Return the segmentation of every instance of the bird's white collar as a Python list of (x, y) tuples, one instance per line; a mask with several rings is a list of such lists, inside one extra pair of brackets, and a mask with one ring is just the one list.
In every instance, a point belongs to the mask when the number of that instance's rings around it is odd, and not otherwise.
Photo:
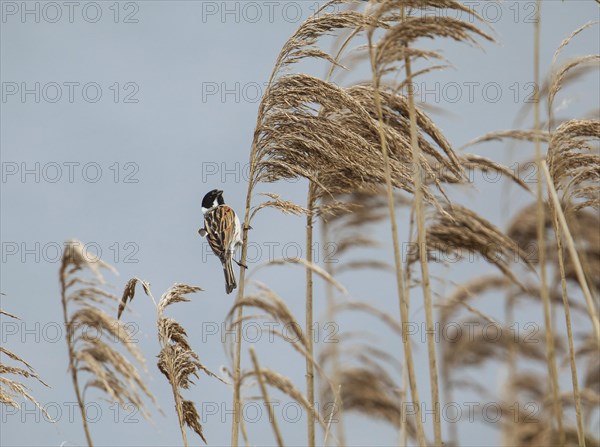
[(219, 205), (217, 200), (214, 200), (212, 207), (207, 209), (208, 208), (202, 207), (201, 208), (203, 215), (204, 215), (207, 213), (212, 211), (218, 207)]

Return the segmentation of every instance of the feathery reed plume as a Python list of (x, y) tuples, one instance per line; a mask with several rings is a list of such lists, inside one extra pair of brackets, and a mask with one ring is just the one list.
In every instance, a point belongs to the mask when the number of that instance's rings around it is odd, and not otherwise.
[[(265, 94), (260, 104), (250, 157), (250, 176), (247, 193), (242, 239), (241, 264), (245, 263), (247, 254), (248, 234), (251, 218), (252, 197), (255, 186), (261, 179), (261, 172), (265, 170), (265, 166), (259, 166), (260, 155), (258, 155), (260, 135), (266, 127), (263, 122), (268, 109), (267, 100), (270, 94), (274, 81), (281, 69), (307, 57), (314, 57), (327, 60), (334, 64), (338, 62), (315, 46), (319, 37), (337, 29), (359, 27), (369, 23), (369, 19), (363, 15), (350, 11), (338, 14), (322, 14), (323, 10), (332, 5), (341, 4), (343, 0), (333, 0), (328, 2), (319, 9), (314, 16), (302, 24), (294, 34), (285, 44), (279, 54), (270, 77)], [(238, 320), (233, 372), (234, 388), (233, 405), (234, 409), (231, 442), (234, 447), (238, 447), (240, 417), (241, 351), (241, 325), (243, 306), (238, 306)], [(275, 162), (270, 164), (270, 168), (285, 175), (289, 172), (291, 166)], [(241, 270), (237, 299), (241, 300), (244, 296), (245, 282), (245, 270)], [(267, 178), (274, 179), (273, 174), (266, 174)], [(307, 269), (307, 280), (311, 274)], [(307, 296), (310, 291), (307, 286)]]
[(532, 142), (537, 138), (542, 142), (549, 142), (550, 138), (549, 132), (542, 130), (504, 130), (500, 131), (493, 131), (476, 138), (465, 144), (462, 149), (472, 146), (487, 142), (500, 141), (507, 139)]
[(588, 336), (583, 341), (583, 342), (576, 353), (577, 357), (584, 359), (586, 364), (584, 379), (583, 381), (584, 387), (592, 391), (597, 395), (600, 395), (600, 358), (597, 354), (600, 349), (600, 343), (594, 337)]
[[(554, 102), (557, 95), (564, 87), (591, 71), (598, 69), (599, 55), (590, 55), (573, 58), (560, 65), (556, 64), (561, 53), (577, 35), (596, 24), (589, 22), (574, 31), (561, 42), (552, 59), (552, 71), (549, 78), (540, 89), (535, 89), (533, 106), (524, 105), (517, 120), (522, 120), (532, 107), (534, 112), (534, 131), (508, 131), (488, 134), (475, 142), (489, 141), (495, 138), (510, 137), (535, 143), (537, 172), (537, 202), (532, 206), (524, 208), (514, 220), (509, 229), (509, 234), (524, 248), (529, 248), (531, 262), (539, 264), (541, 276), (538, 296), (542, 298), (547, 334), (548, 366), (552, 387), (554, 416), (560, 441), (564, 439), (560, 394), (554, 357), (552, 350), (551, 305), (553, 292), (548, 289), (545, 264), (551, 262), (557, 266), (554, 271), (561, 285), (559, 294), (562, 298), (569, 349), (569, 359), (577, 422), (577, 433), (580, 445), (585, 445), (584, 430), (570, 309), (576, 302), (568, 297), (567, 280), (575, 280), (583, 293), (596, 338), (600, 336), (600, 325), (596, 308), (588, 282), (597, 278), (591, 272), (599, 267), (598, 243), (596, 234), (589, 236), (588, 225), (597, 225), (598, 193), (598, 170), (600, 165), (597, 153), (600, 126), (597, 119), (577, 119), (565, 120), (555, 128)], [(539, 6), (538, 2), (535, 38), (535, 83), (539, 86)], [(545, 96), (547, 103), (547, 130), (541, 130), (539, 103)], [(544, 199), (542, 184), (546, 180), (548, 203)], [(547, 155), (542, 156), (541, 143), (548, 143)], [(581, 241), (576, 248), (573, 234)], [(567, 242), (567, 252), (563, 247), (563, 241)], [(549, 433), (553, 430), (549, 425), (545, 433)], [(587, 224), (581, 226), (580, 218)]]
[[(426, 322), (429, 331), (433, 328), (433, 308), (428, 261), (432, 251), (445, 254), (477, 253), (500, 269), (503, 275), (493, 286), (526, 296), (542, 295), (547, 330), (548, 366), (553, 383), (557, 384), (552, 347), (554, 339), (549, 318), (550, 302), (558, 296), (548, 290), (544, 270), (539, 287), (522, 281), (513, 270), (513, 264), (520, 262), (532, 272), (546, 261), (536, 264), (512, 239), (473, 211), (457, 205), (450, 205), (444, 189), (448, 184), (465, 183), (465, 168), (499, 172), (529, 192), (528, 185), (509, 169), (494, 161), (475, 155), (458, 155), (430, 118), (415, 105), (411, 81), (419, 74), (428, 73), (437, 67), (428, 67), (412, 73), (414, 60), (425, 58), (443, 59), (438, 52), (414, 48), (415, 41), (421, 38), (447, 38), (476, 45), (479, 39), (493, 41), (492, 37), (473, 23), (473, 18), (482, 19), (464, 5), (452, 0), (386, 0), (370, 2), (365, 14), (353, 10), (323, 15), (323, 9), (303, 23), (283, 47), (276, 61), (259, 109), (250, 156), (250, 172), (243, 231), (242, 264), (246, 257), (249, 227), (257, 212), (267, 207), (307, 216), (307, 259), (292, 261), (306, 268), (306, 345), (298, 341), (292, 344), (306, 359), (308, 400), (312, 400), (314, 354), (310, 335), (312, 319), (313, 273), (327, 280), (330, 295), (338, 283), (333, 276), (344, 270), (329, 268), (322, 270), (312, 262), (311, 255), (314, 220), (318, 217), (330, 217), (344, 209), (354, 214), (353, 205), (336, 199), (353, 193), (376, 194), (385, 189), (395, 248), (396, 276), (402, 321), (408, 321), (408, 294), (411, 284), (409, 266), (418, 258), (420, 262)], [(241, 333), (243, 321), (256, 316), (243, 317), (243, 308), (259, 307), (294, 321), (293, 315), (281, 311), (280, 304), (263, 289), (250, 296), (245, 291), (246, 271), (241, 269), (238, 296), (228, 320), (238, 333), (233, 355), (234, 413), (232, 428), (232, 445), (238, 445), (241, 372)], [(394, 196), (399, 190), (414, 196), (414, 212), (419, 250), (407, 262), (405, 280), (399, 255)], [(366, 34), (368, 45), (361, 48), (363, 56), (367, 53), (371, 67), (371, 82), (343, 87), (330, 82), (331, 74), (341, 63), (346, 50), (361, 34)], [(308, 180), (307, 204), (302, 206), (283, 200), (273, 193), (265, 203), (253, 207), (254, 191), (259, 183), (299, 178)], [(534, 141), (538, 148), (553, 137), (550, 129), (542, 132), (538, 105), (535, 130), (501, 132), (489, 135), (479, 141), (507, 138)], [(297, 62), (309, 58), (326, 61), (331, 67), (325, 79), (289, 71)], [(584, 184), (569, 202), (592, 204), (594, 172), (576, 173)], [(428, 343), (430, 383), (434, 408), (440, 404), (435, 347), (429, 338)], [(319, 47), (320, 37), (334, 31), (345, 33), (338, 52), (329, 54)], [(419, 401), (409, 340), (404, 344), (405, 364), (413, 401)], [(593, 63), (593, 57), (564, 70), (557, 78), (560, 85), (584, 70), (577, 67)], [(451, 8), (467, 14), (470, 21), (419, 13)], [(347, 239), (341, 249), (347, 250), (353, 246), (369, 247), (374, 242), (358, 233), (357, 240)], [(468, 303), (468, 299), (458, 299), (454, 305), (463, 307), (488, 322), (495, 321)], [(417, 417), (414, 430), (421, 445), (426, 443), (421, 418)], [(434, 416), (434, 443), (441, 444), (441, 425)], [(309, 411), (308, 445), (315, 444), (314, 425)], [(357, 261), (351, 268), (383, 265)], [(336, 372), (332, 394), (342, 385)], [(557, 387), (553, 387), (555, 408), (559, 404)], [(433, 210), (427, 226), (425, 205)], [(537, 208), (545, 209), (540, 197), (538, 184)], [(405, 79), (395, 80), (401, 68), (406, 74)], [(342, 1), (335, 0), (323, 6), (342, 5)], [(547, 93), (554, 95), (556, 89), (548, 86)], [(558, 432), (563, 433), (558, 420)]]
[[(256, 284), (257, 292), (248, 295), (234, 304), (227, 315), (226, 320), (228, 330), (241, 324), (246, 320), (251, 319), (255, 319), (268, 318), (272, 320), (279, 321), (286, 330), (291, 332), (293, 336), (285, 335), (282, 331), (272, 328), (269, 329), (269, 334), (278, 337), (288, 343), (308, 361), (312, 363), (316, 369), (329, 383), (329, 379), (325, 376), (319, 364), (315, 362), (313, 355), (309, 352), (307, 336), (302, 329), (302, 327), (285, 303), (283, 299), (265, 285), (257, 282)], [(248, 308), (255, 308), (261, 310), (264, 314), (245, 316), (241, 320), (235, 319), (235, 314), (239, 307)]]
[[(545, 389), (537, 374), (529, 372), (513, 375), (511, 381), (513, 386), (521, 398), (521, 402), (501, 405), (502, 411), (510, 412), (512, 406), (511, 428), (514, 432), (514, 438), (518, 445), (534, 447), (540, 445), (557, 446), (600, 446), (600, 441), (595, 435), (594, 430), (582, 433), (568, 422), (564, 425), (565, 440), (561, 442), (557, 431), (552, 427), (548, 400), (545, 395)], [(591, 399), (590, 405), (598, 406), (598, 395), (593, 395), (589, 393), (583, 393), (585, 397)], [(572, 396), (563, 394), (561, 400), (565, 406), (572, 405)], [(508, 423), (501, 420), (502, 425)]]
[[(445, 17), (408, 16), (406, 2), (390, 0), (382, 2), (374, 8), (374, 16), (378, 19), (385, 17), (393, 17), (389, 28), (374, 46), (373, 41), (374, 27), (369, 30), (368, 39), (373, 91), (380, 128), (381, 145), (386, 166), (386, 182), (398, 281), (399, 301), (408, 300), (406, 296), (402, 298), (402, 282), (400, 278), (400, 258), (392, 194), (392, 185), (386, 134), (383, 126), (386, 121), (383, 112), (380, 89), (382, 78), (388, 72), (396, 71), (396, 63), (403, 62), (406, 75), (409, 131), (410, 151), (412, 153), (414, 193), (414, 204), (416, 212), (417, 230), (421, 271), (421, 281), (424, 299), (427, 334), (433, 333), (433, 311), (427, 255), (425, 249), (427, 245), (427, 234), (425, 228), (424, 195), (420, 160), (425, 152), (418, 137), (418, 123), (416, 107), (414, 101), (412, 63), (415, 58), (432, 56), (431, 52), (426, 52), (416, 49), (411, 45), (419, 38), (449, 37), (457, 41), (476, 43), (474, 35), (494, 40), (476, 26), (461, 20)], [(434, 413), (433, 422), (435, 445), (442, 445), (438, 371), (434, 341), (430, 335), (427, 341), (429, 360), (430, 383)], [(437, 8), (464, 9), (458, 2), (426, 0), (410, 6), (416, 10)], [(418, 401), (414, 376), (409, 364), (407, 367), (413, 401)], [(425, 444), (420, 421), (420, 409), (417, 407), (417, 419), (420, 445)], [(445, 151), (456, 166), (458, 161), (451, 151)], [(460, 177), (463, 169), (452, 172)]]
[[(384, 191), (355, 191), (347, 194), (335, 195), (333, 199), (323, 196), (320, 210), (327, 208), (326, 216), (322, 221), (324, 247), (335, 247), (335, 262), (325, 262), (326, 271), (332, 276), (341, 274), (348, 271), (356, 272), (363, 269), (372, 269), (388, 271), (393, 271), (392, 267), (387, 263), (378, 259), (354, 259), (349, 261), (345, 259), (349, 253), (356, 249), (377, 247), (381, 242), (372, 237), (373, 231), (367, 230), (369, 224), (374, 224), (384, 220), (388, 217), (387, 204), (387, 198)], [(328, 419), (332, 421), (335, 413), (337, 430), (336, 432), (340, 445), (345, 445), (345, 434), (343, 421), (344, 413), (343, 401), (341, 397), (341, 379), (339, 339), (336, 335), (332, 343), (328, 344), (319, 354), (319, 363), (323, 368), (325, 359), (331, 365), (332, 389), (335, 395), (333, 408)], [(330, 282), (326, 282), (327, 310), (327, 321), (335, 321), (338, 307), (334, 293), (334, 288)], [(405, 197), (398, 192), (394, 193), (397, 205), (407, 205)]]
[[(406, 387), (400, 388), (393, 380), (390, 367), (397, 373), (403, 370), (399, 361), (387, 352), (377, 347), (377, 341), (351, 344), (347, 341), (359, 338), (373, 338), (369, 332), (363, 334), (355, 331), (337, 334), (337, 342), (329, 345), (319, 354), (319, 362), (324, 368), (332, 363), (338, 363), (337, 368), (339, 392), (334, 394), (333, 387), (321, 387), (321, 400), (331, 414), (325, 416), (329, 420), (333, 415), (338, 416), (340, 411), (355, 411), (370, 417), (382, 420), (398, 428), (413, 440), (418, 439), (416, 421), (406, 417), (404, 412), (407, 399)], [(403, 336), (403, 328), (394, 318), (367, 303), (354, 301), (345, 301), (337, 304), (333, 310), (334, 314), (347, 310), (360, 312), (373, 318), (387, 327), (397, 336)], [(339, 405), (330, 407), (329, 404), (339, 401)]]
[[(389, 166), (391, 170), (392, 185), (410, 192), (414, 190), (411, 173), (414, 162), (410, 148), (410, 114), (408, 101), (402, 96), (388, 92), (382, 93), (383, 114), (390, 119), (380, 123), (373, 100), (373, 88), (368, 86), (356, 86), (345, 89), (323, 80), (303, 74), (282, 75), (283, 69), (305, 58), (319, 58), (337, 66), (342, 49), (333, 57), (315, 46), (321, 36), (332, 31), (347, 29), (351, 31), (350, 36), (344, 41), (343, 48), (363, 30), (375, 27), (386, 30), (395, 19), (392, 15), (380, 18), (354, 11), (344, 11), (333, 14), (322, 14), (326, 7), (343, 2), (335, 0), (326, 4), (312, 17), (302, 24), (284, 46), (278, 57), (260, 105), (250, 158), (250, 172), (243, 240), (247, 241), (246, 229), (250, 226), (250, 209), (254, 187), (260, 182), (270, 182), (282, 179), (303, 177), (311, 181), (311, 187), (319, 187), (315, 198), (334, 193), (380, 188), (386, 178), (386, 165), (381, 148), (380, 125), (384, 127), (390, 152)], [(426, 156), (418, 157), (418, 162), (440, 188), (429, 159), (434, 160), (458, 176), (462, 173), (458, 159), (432, 121), (419, 111), (415, 119), (421, 146)], [(477, 29), (466, 29), (457, 24), (449, 36), (460, 39)], [(457, 2), (430, 2), (444, 8), (464, 9)], [(234, 379), (239, 376), (239, 360), (240, 346), (238, 342), (234, 362)], [(232, 444), (237, 445), (237, 428), (239, 424), (236, 410), (232, 430)], [(423, 194), (429, 202), (438, 202), (424, 183)], [(238, 297), (243, 297), (245, 272), (241, 272)], [(310, 280), (312, 272), (307, 270), (307, 302), (310, 303)], [(234, 394), (234, 409), (238, 408), (239, 394), (237, 384)], [(246, 257), (242, 246), (242, 264)], [(428, 142), (425, 135), (431, 138), (435, 145)], [(431, 56), (430, 51), (417, 54)], [(313, 207), (309, 199), (308, 212)], [(311, 307), (307, 304), (307, 318)]]
[[(100, 259), (92, 259), (84, 252), (82, 243), (73, 239), (66, 243), (59, 274), (63, 312), (69, 358), (69, 368), (82, 418), (83, 425), (88, 445), (93, 445), (85, 411), (85, 393), (90, 388), (96, 388), (121, 405), (133, 404), (145, 418), (149, 418), (142, 398), (145, 394), (152, 402), (157, 403), (135, 366), (122, 354), (113, 347), (115, 343), (120, 346), (145, 369), (145, 360), (137, 347), (127, 326), (110, 316), (101, 306), (107, 307), (111, 312), (119, 298), (101, 287), (106, 283), (100, 269), (116, 272), (114, 268)], [(82, 388), (80, 380), (82, 373), (89, 377)], [(85, 272), (92, 273), (92, 278), (80, 275)], [(97, 335), (89, 336), (90, 329)]]
[(312, 413), (316, 421), (325, 429), (327, 425), (324, 419), (319, 413), (313, 403), (309, 402), (301, 391), (296, 388), (290, 379), (268, 368), (263, 367), (257, 372), (255, 368), (245, 371), (244, 372), (241, 377), (242, 383), (253, 377), (261, 376), (264, 383), (278, 390), (293, 399), (299, 404), (308, 412)]
[(532, 192), (528, 185), (511, 169), (497, 162), (477, 155), (469, 154), (460, 157), (462, 165), (465, 169), (477, 169), (485, 173), (489, 171), (495, 172), (504, 176), (517, 184), (530, 193)]
[[(596, 210), (600, 207), (600, 190), (598, 184), (600, 165), (600, 156), (596, 153), (598, 148), (597, 142), (600, 138), (600, 120), (572, 120), (564, 122), (552, 132), (543, 172), (547, 178), (553, 220), (552, 222), (556, 238), (567, 329), (569, 340), (573, 388), (578, 418), (578, 431), (580, 443), (584, 443), (582, 429), (581, 405), (579, 401), (577, 377), (570, 317), (566, 286), (567, 273), (563, 253), (561, 229), (567, 242), (573, 269), (583, 292), (595, 332), (596, 338), (600, 340), (600, 325), (596, 306), (592, 298), (585, 274), (594, 273), (585, 269), (587, 259), (597, 260), (598, 256), (584, 257), (582, 261), (575, 247), (571, 230), (583, 228), (579, 222), (569, 225), (566, 217), (573, 212), (589, 207)], [(552, 74), (547, 98), (550, 129), (553, 121), (553, 101), (559, 91), (564, 85), (567, 74), (585, 67), (592, 61), (597, 68), (600, 55), (589, 55), (569, 61)], [(564, 40), (556, 51), (553, 60), (554, 64), (563, 48), (567, 46), (574, 37), (592, 24), (588, 23), (576, 30)], [(562, 201), (568, 206), (565, 217), (558, 195), (559, 190), (563, 190)], [(598, 243), (591, 246), (599, 247)]]
[(187, 390), (193, 382), (191, 376), (199, 377), (198, 373), (203, 372), (207, 375), (222, 381), (219, 377), (208, 369), (200, 362), (198, 354), (192, 349), (188, 341), (185, 329), (175, 320), (164, 315), (165, 308), (175, 303), (191, 301), (186, 295), (203, 291), (199, 287), (182, 284), (175, 284), (165, 292), (157, 304), (151, 293), (149, 282), (136, 278), (132, 278), (126, 284), (119, 308), (119, 316), (128, 304), (134, 298), (136, 286), (138, 282), (142, 284), (145, 294), (151, 298), (155, 305), (157, 314), (158, 339), (161, 347), (158, 357), (157, 367), (170, 383), (184, 446), (189, 445), (185, 429), (186, 425), (191, 429), (206, 443), (206, 439), (203, 433), (200, 416), (193, 401), (184, 399), (181, 393), (182, 388)]
[[(600, 237), (595, 229), (600, 225), (600, 215), (588, 209), (577, 209), (565, 203), (564, 208), (570, 210), (564, 215), (569, 228), (575, 228), (575, 243), (580, 254), (584, 271), (588, 273), (591, 284), (596, 290), (600, 290)], [(537, 263), (538, 259), (535, 228), (535, 216), (532, 212), (536, 205), (535, 203), (524, 207), (514, 216), (508, 227), (507, 235), (512, 238), (527, 255), (527, 259), (533, 264)], [(552, 220), (552, 212), (550, 204), (546, 204), (545, 222), (544, 226), (546, 231), (545, 238), (555, 248)], [(564, 258), (565, 277), (569, 281), (579, 284), (574, 261), (570, 255)], [(556, 250), (549, 250), (548, 260), (553, 263), (558, 263), (559, 259)]]
[(505, 276), (491, 275), (484, 275), (468, 282), (468, 283), (457, 286), (454, 292), (446, 299), (444, 304), (441, 305), (442, 309), (440, 313), (440, 321), (442, 328), (458, 313), (461, 308), (465, 308), (474, 313), (478, 312), (467, 302), (489, 291), (506, 287), (510, 282)]
[[(17, 380), (6, 377), (9, 375), (20, 377), (27, 379), (33, 379), (45, 386), (48, 386), (39, 376), (30, 364), (21, 357), (4, 347), (0, 345), (0, 354), (4, 355), (21, 366), (12, 366), (0, 360), (0, 404), (7, 405), (20, 410), (20, 406), (16, 399), (24, 399), (28, 400), (36, 406), (44, 415), (47, 420), (52, 421), (52, 419), (47, 413), (40, 403), (30, 394), (27, 386)], [(0, 308), (0, 316), (4, 315), (10, 318), (20, 320), (18, 317)]]
[[(464, 252), (481, 255), (485, 260), (494, 265), (507, 277), (515, 283), (525, 289), (511, 269), (511, 262), (522, 262), (531, 269), (532, 265), (525, 252), (518, 246), (516, 242), (491, 223), (483, 218), (473, 211), (455, 204), (445, 209), (445, 215), (437, 212), (430, 218), (430, 223), (427, 229), (427, 248), (428, 255), (432, 260), (443, 262), (444, 258), (460, 259), (464, 258)], [(418, 256), (418, 247), (409, 253), (409, 262), (415, 262)]]
[[(447, 371), (451, 371), (451, 383), (469, 387), (469, 382), (461, 372), (463, 368), (481, 365), (489, 360), (500, 359), (507, 355), (508, 350), (511, 345), (515, 346), (519, 354), (527, 359), (545, 362), (546, 358), (543, 337), (535, 331), (523, 334), (511, 333), (510, 329), (501, 325), (496, 327), (496, 333), (489, 334), (486, 328), (491, 326), (487, 320), (478, 318), (469, 318), (460, 322), (457, 326), (464, 327), (472, 327), (468, 337), (458, 332), (454, 336), (442, 338), (446, 348), (443, 352), (443, 360), (448, 366)], [(562, 348), (562, 343), (556, 341), (558, 348)], [(454, 379), (457, 375), (460, 379)]]
[[(416, 431), (413, 420), (403, 420), (405, 415), (403, 406), (405, 403), (399, 391), (399, 387), (383, 369), (377, 369), (373, 366), (350, 367), (342, 368), (340, 375), (340, 387), (343, 408), (347, 411), (357, 411), (367, 416), (385, 421), (399, 428), (405, 423), (408, 428), (408, 433), (411, 439), (416, 439)], [(324, 402), (332, 402), (334, 397), (327, 389), (322, 398)]]
[[(568, 249), (572, 259), (578, 281), (585, 298), (589, 313), (594, 329), (596, 337), (600, 340), (600, 323), (598, 317), (597, 309), (592, 297), (591, 291), (586, 278), (582, 262), (575, 246), (575, 243), (569, 227), (557, 193), (552, 182), (551, 176), (546, 163), (542, 161), (542, 171), (546, 178), (550, 197), (552, 201), (553, 210), (555, 210), (555, 221), (559, 221), (561, 229), (567, 242)], [(558, 222), (556, 226), (558, 229)]]
[(555, 189), (563, 192), (562, 201), (571, 204), (575, 211), (585, 208), (600, 209), (600, 156), (597, 152), (600, 139), (600, 120), (570, 120), (562, 123), (552, 134), (547, 155), (547, 163)]
[[(269, 336), (275, 336), (290, 344), (298, 353), (304, 357), (306, 362), (310, 362), (311, 366), (328, 385), (333, 389), (332, 382), (325, 374), (320, 365), (316, 362), (307, 337), (300, 324), (282, 299), (266, 285), (256, 282), (257, 292), (250, 294), (236, 302), (227, 315), (226, 320), (228, 331), (249, 319), (261, 319), (265, 318), (271, 321), (279, 321), (290, 335), (274, 328), (268, 328)], [(290, 380), (268, 369), (256, 367), (252, 370), (246, 371), (241, 376), (243, 381), (253, 376), (266, 384), (274, 387), (287, 394), (303, 406), (313, 416), (313, 420), (318, 423), (327, 431), (327, 425), (316, 410), (314, 398), (312, 402), (308, 397), (308, 388), (306, 396), (299, 391)], [(242, 320), (236, 320), (236, 315), (240, 314), (238, 307), (259, 309), (264, 314), (252, 314), (242, 318)], [(300, 263), (308, 268), (312, 267), (303, 259), (299, 259)]]
[[(335, 247), (336, 263), (329, 262), (325, 264), (332, 276), (351, 271), (354, 272), (360, 269), (371, 269), (389, 271), (393, 271), (393, 267), (386, 262), (379, 259), (356, 259), (348, 260), (344, 259), (354, 250), (368, 248), (377, 248), (382, 246), (384, 241), (378, 240), (373, 237), (374, 231), (368, 227), (388, 219), (387, 198), (384, 190), (377, 191), (358, 191), (347, 194), (336, 195), (330, 205), (330, 210), (327, 214), (326, 220), (323, 220), (323, 225), (327, 227), (327, 232), (331, 234), (331, 246)], [(406, 197), (398, 191), (394, 191), (395, 206), (405, 206), (409, 203)]]

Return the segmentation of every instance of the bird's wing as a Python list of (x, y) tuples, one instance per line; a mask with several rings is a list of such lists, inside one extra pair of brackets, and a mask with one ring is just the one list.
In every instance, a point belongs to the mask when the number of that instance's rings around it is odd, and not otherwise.
[(218, 207), (207, 216), (205, 228), (207, 232), (207, 239), (211, 248), (215, 254), (222, 260), (232, 253), (235, 236), (235, 230), (236, 216), (233, 209), (226, 205), (222, 205)]

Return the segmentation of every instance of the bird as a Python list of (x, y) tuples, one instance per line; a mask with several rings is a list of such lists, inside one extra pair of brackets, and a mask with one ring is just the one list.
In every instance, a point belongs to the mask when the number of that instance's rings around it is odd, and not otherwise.
[(219, 259), (223, 267), (225, 278), (225, 283), (226, 293), (230, 294), (237, 286), (235, 275), (232, 266), (232, 261), (245, 268), (247, 267), (234, 259), (234, 254), (238, 247), (242, 245), (240, 220), (234, 210), (229, 206), (225, 204), (222, 190), (214, 189), (205, 195), (202, 201), (202, 211), (204, 218), (204, 227), (199, 229), (198, 232), (202, 237), (206, 237), (209, 245), (213, 252)]

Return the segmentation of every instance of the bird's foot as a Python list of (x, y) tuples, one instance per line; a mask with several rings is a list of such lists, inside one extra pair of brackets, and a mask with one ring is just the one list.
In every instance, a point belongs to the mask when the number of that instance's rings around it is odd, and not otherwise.
[(244, 264), (239, 261), (236, 261), (238, 260), (233, 259), (235, 263), (239, 266), (245, 268), (243, 269), (248, 269), (247, 265)]

